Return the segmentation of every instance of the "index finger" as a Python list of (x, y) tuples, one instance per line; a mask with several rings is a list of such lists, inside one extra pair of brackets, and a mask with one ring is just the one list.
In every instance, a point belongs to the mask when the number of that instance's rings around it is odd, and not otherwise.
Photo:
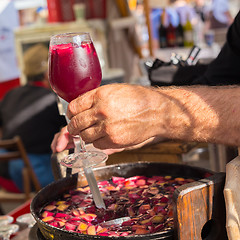
[(91, 108), (93, 104), (94, 96), (96, 89), (95, 89), (81, 95), (75, 99), (73, 100), (69, 103), (67, 111), (67, 115), (68, 119), (70, 119), (74, 116), (78, 114)]

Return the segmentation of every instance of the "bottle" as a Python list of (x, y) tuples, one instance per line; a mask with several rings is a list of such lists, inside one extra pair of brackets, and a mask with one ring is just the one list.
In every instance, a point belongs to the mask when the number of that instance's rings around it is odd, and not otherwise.
[(166, 33), (167, 35), (166, 28), (166, 12), (164, 8), (160, 18), (160, 25), (158, 30), (159, 36), (159, 42), (160, 48), (166, 48), (167, 46), (167, 38)]
[(166, 28), (167, 34), (167, 46), (170, 47), (175, 47), (176, 45), (176, 29), (173, 25), (169, 16), (168, 20), (169, 18), (169, 23), (167, 29)]
[(197, 17), (195, 26), (194, 27), (194, 44), (200, 46), (202, 46), (204, 42), (203, 39), (204, 23), (199, 15), (195, 16)]
[(179, 47), (183, 47), (184, 45), (184, 33), (182, 24), (180, 14), (178, 14), (179, 18), (179, 22), (177, 27), (176, 28), (176, 45)]
[(194, 46), (194, 42), (193, 37), (194, 36), (193, 31), (193, 27), (190, 20), (189, 14), (187, 14), (187, 17), (186, 22), (183, 27), (184, 33), (184, 46), (187, 47), (192, 47)]

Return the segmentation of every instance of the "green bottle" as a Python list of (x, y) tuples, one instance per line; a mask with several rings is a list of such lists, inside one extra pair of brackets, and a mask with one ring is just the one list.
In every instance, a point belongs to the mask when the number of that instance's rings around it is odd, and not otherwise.
[(194, 36), (193, 27), (190, 20), (189, 15), (187, 15), (187, 19), (185, 24), (183, 25), (184, 35), (184, 47), (193, 47), (194, 45)]

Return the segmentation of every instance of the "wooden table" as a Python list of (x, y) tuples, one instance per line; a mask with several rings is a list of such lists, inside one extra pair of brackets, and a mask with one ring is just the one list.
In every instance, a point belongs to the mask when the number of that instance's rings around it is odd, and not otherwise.
[(184, 142), (170, 141), (166, 141), (154, 145), (143, 147), (139, 149), (121, 152), (110, 155), (107, 161), (107, 165), (120, 163), (137, 162), (157, 162), (178, 163), (182, 163), (182, 154), (189, 152), (191, 149), (198, 146), (198, 143), (192, 142)]

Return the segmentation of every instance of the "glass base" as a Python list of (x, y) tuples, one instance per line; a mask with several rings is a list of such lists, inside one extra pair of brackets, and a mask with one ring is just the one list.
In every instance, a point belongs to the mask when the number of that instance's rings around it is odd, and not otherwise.
[(98, 151), (89, 151), (85, 152), (73, 153), (68, 155), (64, 158), (62, 159), (60, 163), (64, 166), (70, 168), (81, 168), (85, 167), (86, 168), (90, 167), (94, 167), (98, 165), (107, 161), (108, 157), (108, 155), (102, 152)]

